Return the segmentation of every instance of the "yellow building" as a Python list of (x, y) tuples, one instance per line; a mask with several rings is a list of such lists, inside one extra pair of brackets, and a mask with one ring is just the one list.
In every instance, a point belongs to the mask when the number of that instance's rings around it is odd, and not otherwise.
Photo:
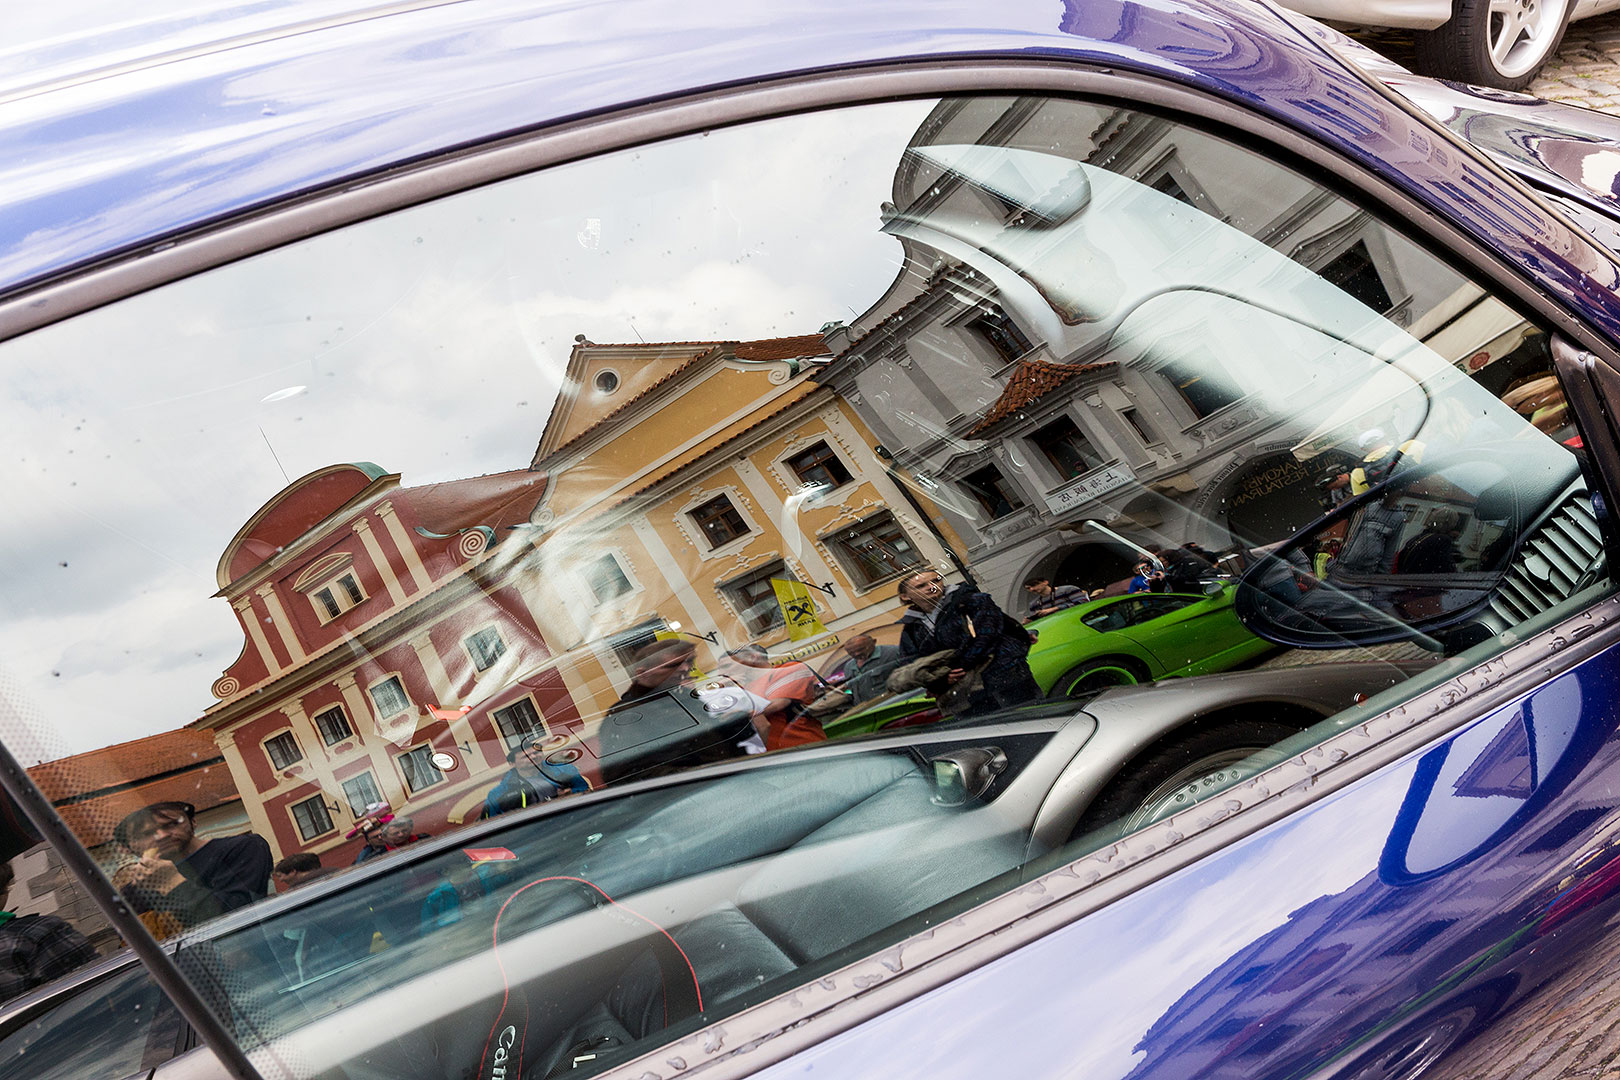
[[(896, 598), (897, 582), (924, 565), (950, 567), (949, 536), (939, 531), (916, 494), (899, 486), (872, 434), (850, 403), (814, 381), (828, 354), (820, 334), (754, 341), (599, 344), (577, 338), (562, 392), (546, 425), (532, 467), (550, 480), (531, 522), (535, 532), (527, 582), (533, 611), (551, 613), (542, 633), (565, 661), (563, 675), (584, 716), (598, 715), (624, 691), (632, 652), (657, 636), (679, 633), (697, 642), (701, 667), (745, 643), (761, 643), (776, 659), (825, 653), (855, 633), (894, 624), (904, 608)], [(789, 632), (774, 581), (803, 583), (792, 590), (813, 599), (819, 624)]]

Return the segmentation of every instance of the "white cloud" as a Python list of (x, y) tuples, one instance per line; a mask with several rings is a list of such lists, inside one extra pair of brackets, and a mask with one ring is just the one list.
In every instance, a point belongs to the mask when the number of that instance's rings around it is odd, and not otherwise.
[[(30, 707), (77, 751), (175, 727), (199, 715), (212, 681), (241, 649), (241, 633), (225, 602), (213, 598), (215, 562), (238, 526), (291, 478), (338, 461), (374, 461), (412, 485), (527, 466), (577, 334), (604, 341), (760, 338), (806, 333), (865, 308), (893, 279), (900, 250), (877, 226), (901, 149), (930, 106), (905, 102), (716, 131), (517, 178), (299, 243), (132, 298), (0, 346), (12, 377), (0, 391), (0, 460), (17, 479), (0, 526), (0, 553), (9, 569), (0, 586), (0, 645)], [(577, 239), (593, 220), (600, 232), (591, 246)], [(274, 398), (294, 384), (306, 392)]]

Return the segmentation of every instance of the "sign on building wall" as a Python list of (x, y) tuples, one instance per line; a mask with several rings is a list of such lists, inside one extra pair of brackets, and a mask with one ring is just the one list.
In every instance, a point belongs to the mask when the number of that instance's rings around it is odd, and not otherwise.
[(1046, 502), (1053, 514), (1062, 514), (1107, 493), (1132, 483), (1135, 479), (1134, 474), (1128, 466), (1120, 464), (1087, 474), (1074, 483), (1046, 496)]
[(827, 629), (820, 619), (809, 589), (803, 582), (771, 578), (771, 584), (782, 611), (790, 640), (799, 641), (827, 633)]

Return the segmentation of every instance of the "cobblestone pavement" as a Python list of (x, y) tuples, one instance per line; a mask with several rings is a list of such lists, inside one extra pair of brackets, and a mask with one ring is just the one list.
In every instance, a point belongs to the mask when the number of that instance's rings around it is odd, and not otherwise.
[(1610, 112), (1620, 112), (1620, 11), (1581, 21), (1570, 26), (1558, 56), (1529, 88), (1529, 92), (1548, 99)]

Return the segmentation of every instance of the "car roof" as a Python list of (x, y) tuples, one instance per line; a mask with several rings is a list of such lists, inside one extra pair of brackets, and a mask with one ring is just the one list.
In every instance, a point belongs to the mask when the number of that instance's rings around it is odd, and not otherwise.
[(351, 0), (265, 0), (206, 12), (160, 14), (81, 34), (47, 35), (0, 54), (0, 296), (113, 252), (132, 250), (196, 223), (235, 216), (255, 206), (492, 137), (622, 106), (798, 72), (855, 67), (904, 58), (1069, 56), (1152, 71), (1238, 97), (1302, 64), (1339, 64), (1263, 8), (1246, 4), (1098, 2), (1061, 8), (1042, 0), (996, 4), (902, 0), (881, 4), (776, 5), (727, 0), (696, 7), (649, 0), (590, 3), (520, 0), (411, 0), (361, 5)]
[(506, 135), (645, 103), (803, 73), (867, 69), (895, 61), (1011, 58), (1039, 64), (1058, 58), (1180, 81), (1281, 121), (1435, 206), (1513, 265), (1539, 268), (1538, 286), (1620, 340), (1620, 319), (1587, 284), (1620, 285), (1613, 260), (1545, 211), (1526, 204), (1309, 31), (1310, 20), (1249, 0), (1049, 0), (838, 2), (796, 7), (715, 0), (698, 8), (652, 0), (417, 0), (368, 7), (349, 0), (259, 0), (195, 22), (158, 17), (97, 35), (38, 37), (0, 67), (0, 301), (96, 265), (160, 250), (186, 235), (302, 193), (316, 192)]

